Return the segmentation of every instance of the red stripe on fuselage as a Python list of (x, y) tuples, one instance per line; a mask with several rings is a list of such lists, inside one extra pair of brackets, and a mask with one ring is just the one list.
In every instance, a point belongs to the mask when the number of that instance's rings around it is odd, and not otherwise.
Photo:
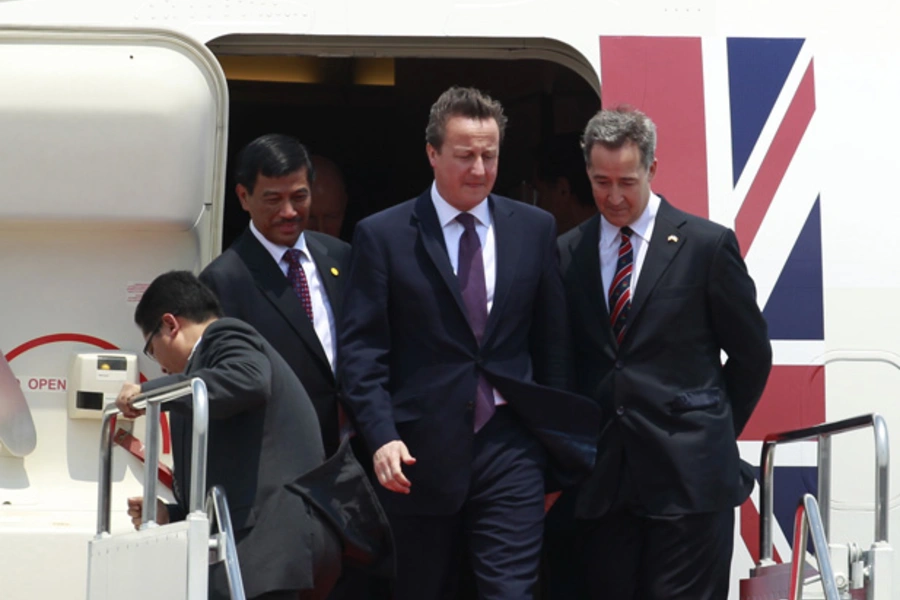
[(811, 59), (798, 89), (747, 194), (735, 220), (735, 229), (742, 251), (745, 256), (753, 241), (792, 160), (815, 111), (814, 76), (813, 63)]
[(651, 187), (682, 210), (704, 217), (709, 215), (709, 204), (705, 107), (701, 40), (696, 38), (651, 37), (600, 37), (601, 76), (601, 100), (604, 108), (613, 108), (621, 104), (628, 104), (644, 112), (656, 123), (658, 131), (657, 157), (660, 163)]

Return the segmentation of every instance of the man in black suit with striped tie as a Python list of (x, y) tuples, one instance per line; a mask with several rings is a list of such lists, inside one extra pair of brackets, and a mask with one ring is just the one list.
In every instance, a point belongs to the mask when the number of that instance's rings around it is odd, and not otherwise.
[(734, 508), (747, 498), (753, 486), (752, 472), (739, 458), (736, 440), (761, 396), (771, 365), (771, 349), (753, 285), (732, 230), (678, 210), (649, 188), (657, 169), (655, 125), (644, 113), (628, 108), (602, 111), (589, 121), (583, 136), (584, 156), (599, 214), (560, 238), (559, 246), (575, 345), (577, 391), (594, 398), (604, 411), (596, 466), (578, 495), (575, 510), (583, 536), (583, 555), (591, 598), (610, 600), (718, 600), (727, 598), (733, 539)]

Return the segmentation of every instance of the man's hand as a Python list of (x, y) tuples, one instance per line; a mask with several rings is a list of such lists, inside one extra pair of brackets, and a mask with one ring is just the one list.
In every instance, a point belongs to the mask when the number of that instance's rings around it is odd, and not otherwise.
[(403, 474), (401, 464), (413, 465), (417, 461), (410, 454), (405, 444), (398, 439), (387, 443), (377, 450), (373, 457), (374, 470), (380, 484), (387, 489), (394, 492), (406, 494), (410, 494), (411, 483)]
[(126, 418), (134, 419), (144, 414), (145, 410), (136, 410), (131, 407), (131, 402), (134, 397), (141, 393), (141, 386), (127, 381), (123, 385), (116, 399), (116, 406)]
[[(127, 499), (128, 509), (127, 513), (131, 518), (132, 523), (135, 529), (139, 530), (142, 520), (143, 497), (131, 497)], [(161, 525), (170, 523), (167, 506), (161, 500), (157, 500), (157, 518), (156, 523)]]

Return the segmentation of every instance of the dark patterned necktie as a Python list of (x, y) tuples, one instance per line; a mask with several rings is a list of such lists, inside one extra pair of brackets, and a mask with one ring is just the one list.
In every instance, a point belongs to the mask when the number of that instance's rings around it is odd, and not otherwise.
[(285, 252), (284, 259), (288, 262), (289, 266), (287, 274), (287, 278), (291, 284), (296, 294), (300, 300), (311, 322), (313, 321), (313, 310), (309, 288), (306, 276), (301, 264), (302, 251), (297, 249), (291, 249)]
[(621, 228), (621, 243), (619, 249), (615, 275), (609, 289), (609, 300), (610, 322), (612, 329), (618, 343), (621, 344), (624, 336), (626, 322), (631, 305), (631, 285), (634, 262), (634, 253), (630, 237), (634, 232), (628, 226)]
[[(475, 226), (475, 217), (468, 213), (461, 213), (455, 218), (465, 228), (459, 242), (457, 274), (464, 303), (466, 307), (469, 323), (479, 344), (481, 344), (488, 317), (486, 287), (482, 248)], [(479, 431), (493, 415), (496, 409), (491, 386), (483, 375), (479, 372), (476, 394), (474, 422), (475, 432)]]

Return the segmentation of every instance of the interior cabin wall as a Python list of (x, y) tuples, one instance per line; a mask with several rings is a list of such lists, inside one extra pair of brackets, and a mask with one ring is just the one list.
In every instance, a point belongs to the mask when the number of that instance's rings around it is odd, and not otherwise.
[(425, 154), (424, 132), (430, 107), (439, 94), (452, 85), (473, 86), (486, 91), (501, 102), (510, 121), (501, 150), (500, 168), (495, 192), (527, 201), (526, 184), (533, 180), (535, 157), (540, 144), (555, 134), (578, 132), (600, 106), (599, 96), (583, 79), (563, 66), (542, 60), (394, 59), (394, 86), (355, 85), (347, 81), (349, 59), (327, 58), (323, 83), (283, 83), (229, 80), (229, 90), (231, 99), (223, 249), (246, 227), (247, 215), (240, 207), (234, 191), (234, 158), (244, 145), (263, 133), (278, 132), (296, 136), (313, 152), (333, 159), (343, 172), (350, 199), (341, 237), (350, 240), (355, 223), (368, 215), (415, 196), (429, 186), (433, 176)]

